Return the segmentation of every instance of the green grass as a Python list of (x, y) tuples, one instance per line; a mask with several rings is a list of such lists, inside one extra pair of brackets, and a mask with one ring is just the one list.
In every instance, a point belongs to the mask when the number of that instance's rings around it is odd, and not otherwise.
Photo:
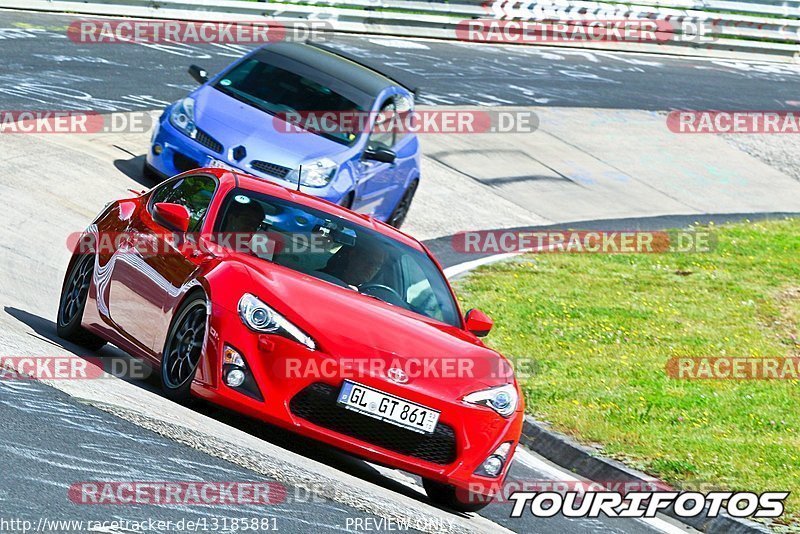
[(624, 461), (681, 488), (769, 491), (790, 490), (785, 522), (800, 523), (800, 384), (793, 380), (680, 380), (668, 378), (664, 365), (672, 357), (800, 357), (800, 219), (710, 227), (719, 240), (713, 253), (613, 255), (569, 254), (529, 254), (510, 262), (485, 266), (456, 284), (465, 308), (478, 307), (496, 319), (488, 344), (534, 371), (520, 379), (529, 413), (586, 443), (601, 444), (604, 454)]

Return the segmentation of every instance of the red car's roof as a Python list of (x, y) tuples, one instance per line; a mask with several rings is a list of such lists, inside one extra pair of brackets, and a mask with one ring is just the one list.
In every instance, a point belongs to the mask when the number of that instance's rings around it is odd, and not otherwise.
[(282, 186), (251, 175), (215, 168), (203, 168), (202, 172), (214, 175), (219, 179), (221, 184), (232, 184), (250, 190), (271, 195), (329, 213), (338, 216), (355, 224), (367, 227), (376, 231), (385, 236), (400, 242), (420, 251), (425, 252), (423, 245), (416, 239), (384, 223), (366, 215), (356, 213), (343, 207), (305, 193), (287, 188)]

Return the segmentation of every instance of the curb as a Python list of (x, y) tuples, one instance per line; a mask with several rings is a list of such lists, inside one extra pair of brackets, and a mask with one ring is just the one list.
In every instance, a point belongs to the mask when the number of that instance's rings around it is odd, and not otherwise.
[[(656, 483), (667, 486), (664, 482), (628, 467), (617, 461), (598, 456), (595, 451), (578, 443), (570, 437), (556, 432), (530, 417), (526, 415), (520, 443), (532, 451), (580, 476), (593, 481), (599, 480), (640, 483)], [(695, 517), (687, 518), (677, 516), (671, 507), (662, 513), (697, 530), (708, 533), (744, 534), (769, 533), (773, 532), (761, 524), (739, 518), (735, 518), (724, 513), (714, 518), (707, 517), (704, 512)]]

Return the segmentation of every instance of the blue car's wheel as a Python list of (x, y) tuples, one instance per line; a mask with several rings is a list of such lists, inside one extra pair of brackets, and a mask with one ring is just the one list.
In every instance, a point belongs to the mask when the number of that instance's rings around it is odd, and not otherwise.
[(404, 193), (395, 209), (390, 216), (387, 221), (388, 224), (396, 228), (400, 228), (406, 218), (419, 182), (415, 179), (409, 186)]
[(155, 184), (159, 183), (163, 181), (164, 177), (150, 165), (145, 161), (142, 168), (142, 174), (145, 179), (151, 180)]

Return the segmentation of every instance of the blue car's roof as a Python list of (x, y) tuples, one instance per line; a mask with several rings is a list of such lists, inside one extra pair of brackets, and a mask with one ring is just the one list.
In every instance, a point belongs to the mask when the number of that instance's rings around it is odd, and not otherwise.
[[(398, 84), (377, 72), (335, 54), (314, 46), (301, 43), (282, 42), (264, 46), (256, 52), (254, 57), (273, 64), (282, 62), (277, 56), (281, 56), (283, 60), (301, 64), (323, 75), (333, 77), (339, 82), (339, 86), (348, 86), (358, 91), (361, 95), (344, 94), (358, 104), (371, 104), (380, 93), (388, 87), (397, 87)], [(350, 92), (344, 90), (342, 94)]]

